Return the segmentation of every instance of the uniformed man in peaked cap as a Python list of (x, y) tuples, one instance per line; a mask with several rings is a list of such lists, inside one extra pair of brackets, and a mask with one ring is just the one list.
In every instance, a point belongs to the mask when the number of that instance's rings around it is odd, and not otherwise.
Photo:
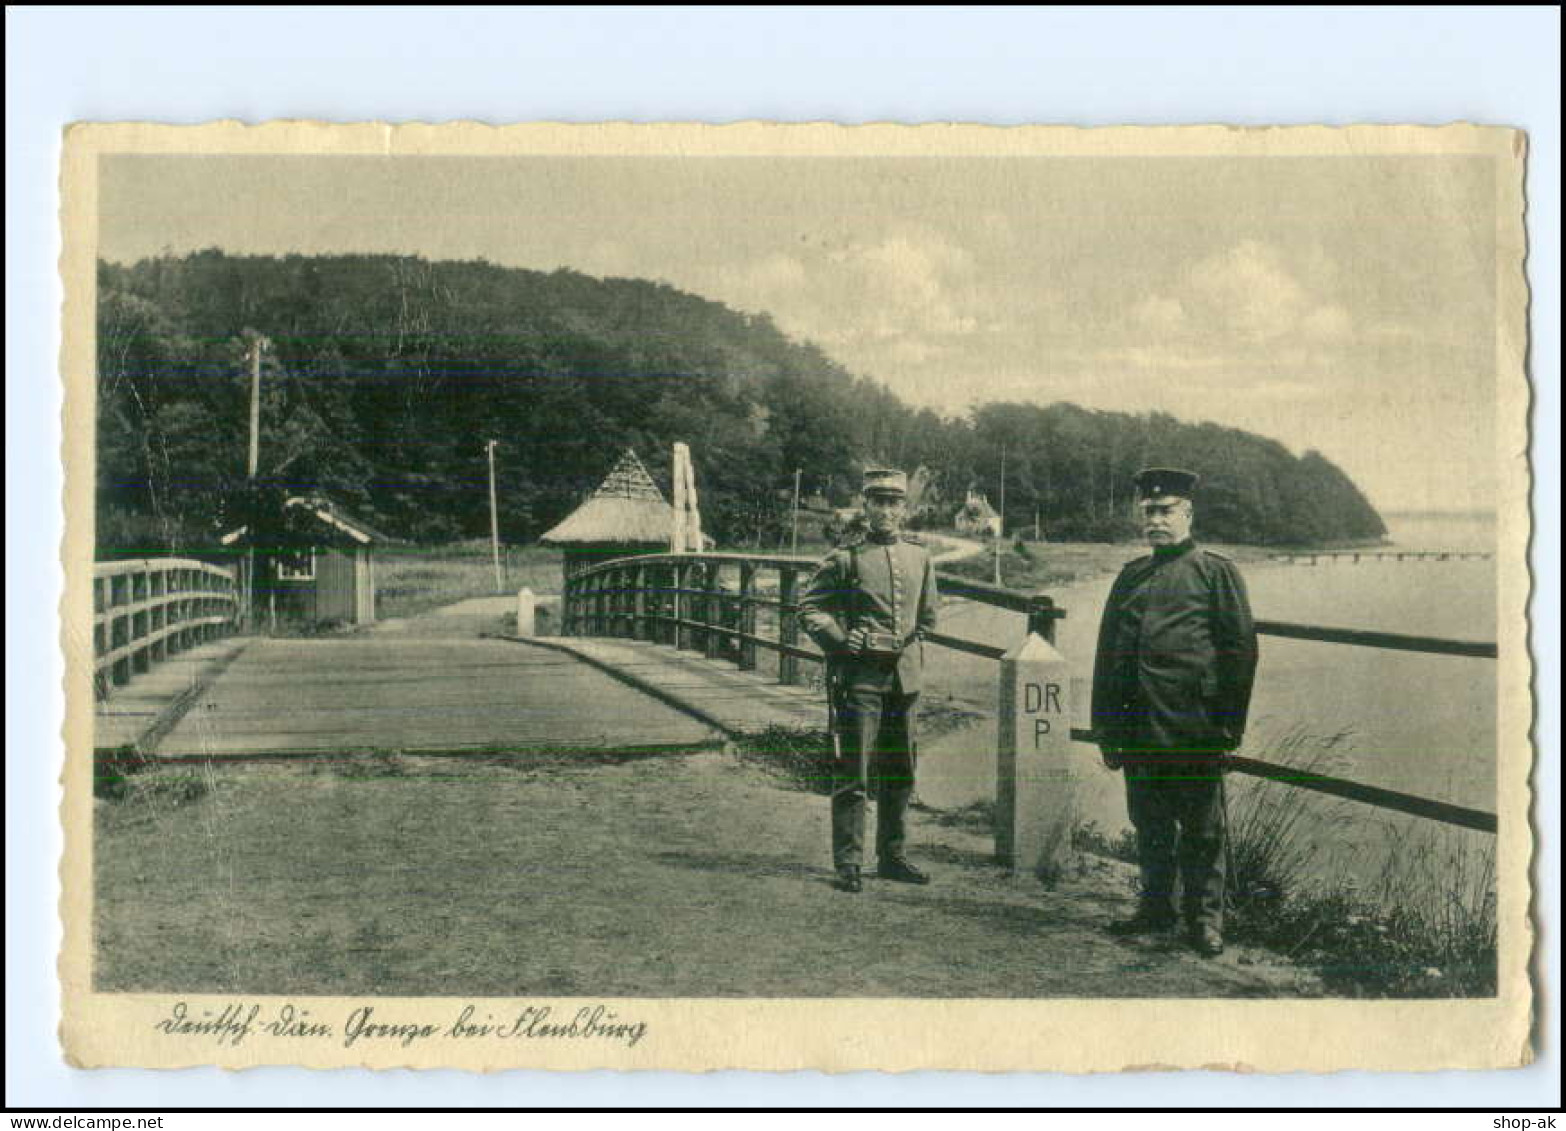
[(907, 475), (895, 469), (868, 469), (864, 475), (863, 498), (866, 532), (830, 553), (813, 574), (800, 599), (800, 622), (825, 654), (834, 739), (832, 794), (832, 848), (838, 890), (860, 892), (867, 797), (874, 791), (877, 801), (877, 875), (885, 880), (927, 884), (929, 877), (905, 858), (905, 814), (913, 791), (915, 763), (915, 704), (922, 684), (922, 638), (935, 628), (938, 597), (931, 558), (920, 537), (901, 532), (907, 505)]
[(1135, 476), (1144, 535), (1153, 552), (1124, 566), (1108, 596), (1100, 628), (1092, 694), (1092, 721), (1105, 765), (1124, 772), (1130, 820), (1136, 831), (1141, 879), (1140, 905), (1132, 918), (1110, 925), (1115, 934), (1136, 934), (1174, 929), (1178, 921), (1174, 897), (1176, 873), (1180, 876), (1185, 927), (1191, 946), (1209, 957), (1222, 953), (1226, 838), (1222, 771), (1224, 757), (1239, 747), (1245, 729), (1258, 655), (1256, 636), (1244, 583), (1232, 560), (1196, 546), (1190, 536), (1197, 475), (1179, 469), (1149, 468)]

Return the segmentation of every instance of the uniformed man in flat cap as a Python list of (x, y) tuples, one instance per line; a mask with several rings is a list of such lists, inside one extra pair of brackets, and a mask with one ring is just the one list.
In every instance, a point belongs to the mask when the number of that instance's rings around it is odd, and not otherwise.
[(867, 799), (873, 792), (877, 800), (877, 875), (883, 879), (916, 884), (928, 883), (928, 876), (905, 858), (905, 814), (913, 791), (915, 764), (915, 704), (922, 685), (922, 638), (935, 628), (938, 597), (931, 558), (920, 537), (902, 532), (907, 502), (907, 476), (897, 469), (866, 470), (862, 498), (867, 532), (829, 553), (814, 573), (800, 598), (800, 619), (805, 629), (827, 657), (828, 692), (835, 740), (831, 803), (833, 859), (838, 890), (860, 892)]
[(1144, 535), (1153, 552), (1124, 566), (1108, 596), (1100, 628), (1092, 695), (1092, 721), (1106, 766), (1124, 771), (1129, 815), (1136, 832), (1141, 878), (1140, 903), (1134, 916), (1110, 926), (1116, 934), (1136, 934), (1171, 930), (1179, 923), (1173, 893), (1178, 872), (1187, 938), (1196, 951), (1210, 957), (1222, 952), (1226, 843), (1223, 779), (1223, 757), (1239, 748), (1246, 724), (1258, 655), (1256, 636), (1244, 583), (1234, 563), (1222, 555), (1197, 547), (1191, 537), (1195, 473), (1154, 467), (1135, 476)]

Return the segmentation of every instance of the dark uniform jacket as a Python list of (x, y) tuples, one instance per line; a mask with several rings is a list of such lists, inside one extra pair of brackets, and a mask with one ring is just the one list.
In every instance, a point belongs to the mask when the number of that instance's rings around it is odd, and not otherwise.
[(1244, 583), (1231, 560), (1188, 542), (1130, 562), (1117, 578), (1107, 600), (1100, 629), (1092, 692), (1092, 723), (1099, 745), (1111, 749), (1220, 753), (1238, 747), (1246, 725), (1258, 655), (1256, 636)]
[[(902, 534), (883, 542), (871, 536), (836, 549), (823, 560), (809, 580), (800, 599), (800, 620), (806, 631), (833, 663), (844, 688), (916, 694), (922, 687), (922, 638), (936, 626), (938, 595), (931, 557), (918, 535)], [(849, 633), (858, 627), (895, 636), (903, 650), (895, 661), (846, 656), (844, 651)]]

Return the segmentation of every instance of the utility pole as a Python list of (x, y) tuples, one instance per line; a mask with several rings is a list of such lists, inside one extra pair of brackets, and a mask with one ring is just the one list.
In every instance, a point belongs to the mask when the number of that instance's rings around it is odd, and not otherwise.
[(796, 468), (794, 479), (793, 503), (791, 525), (790, 554), (797, 554), (797, 541), (801, 488), (801, 469)]
[(995, 582), (997, 586), (1002, 585), (1001, 557), (1004, 534), (1005, 502), (1005, 473), (1006, 451), (1003, 443), (1000, 450), (1000, 467), (999, 504), (995, 537), (995, 554), (994, 558)]
[(258, 335), (252, 339), (250, 347), (251, 385), (249, 431), (248, 477), (253, 483), (257, 474), (259, 459), (260, 392), (261, 388), (261, 355), (266, 340)]
[(258, 334), (251, 339), (249, 353), (251, 373), (251, 389), (249, 423), (249, 444), (247, 470), (248, 490), (248, 558), (244, 599), (244, 619), (247, 627), (253, 625), (256, 578), (256, 542), (260, 528), (260, 511), (256, 480), (259, 463), (261, 370), (261, 354), (267, 343), (264, 337)]
[(496, 592), (500, 593), (505, 592), (498, 533), (498, 511), (494, 456), (494, 451), (498, 441), (491, 438), (486, 445), (488, 460), (492, 553)]

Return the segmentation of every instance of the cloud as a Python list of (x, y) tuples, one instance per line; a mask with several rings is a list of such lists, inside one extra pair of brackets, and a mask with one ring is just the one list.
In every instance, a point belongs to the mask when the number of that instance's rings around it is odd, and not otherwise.
[(798, 258), (781, 253), (772, 253), (746, 266), (729, 270), (728, 277), (731, 290), (738, 295), (763, 296), (787, 295), (799, 291), (807, 281), (807, 271)]
[(972, 253), (945, 236), (931, 231), (905, 230), (885, 233), (872, 240), (814, 244), (789, 253), (773, 252), (751, 262), (720, 268), (710, 294), (735, 306), (770, 313), (784, 330), (833, 348), (851, 363), (867, 364), (880, 356), (918, 365), (953, 351), (964, 338), (995, 331), (982, 295), (981, 279)]
[(1183, 333), (1186, 328), (1187, 320), (1184, 307), (1178, 299), (1160, 295), (1154, 295), (1144, 299), (1133, 307), (1131, 313), (1134, 322), (1155, 335)]
[(1179, 276), (1170, 292), (1147, 295), (1130, 308), (1131, 326), (1152, 341), (1198, 339), (1216, 348), (1277, 347), (1295, 343), (1318, 345), (1346, 341), (1354, 334), (1354, 321), (1348, 310), (1320, 293), (1312, 281), (1330, 281), (1337, 273), (1318, 247), (1291, 257), (1263, 241), (1248, 239), (1195, 261)]
[(1306, 336), (1323, 341), (1339, 341), (1347, 339), (1353, 331), (1353, 321), (1347, 310), (1339, 305), (1331, 304), (1316, 307), (1301, 323), (1301, 328)]

